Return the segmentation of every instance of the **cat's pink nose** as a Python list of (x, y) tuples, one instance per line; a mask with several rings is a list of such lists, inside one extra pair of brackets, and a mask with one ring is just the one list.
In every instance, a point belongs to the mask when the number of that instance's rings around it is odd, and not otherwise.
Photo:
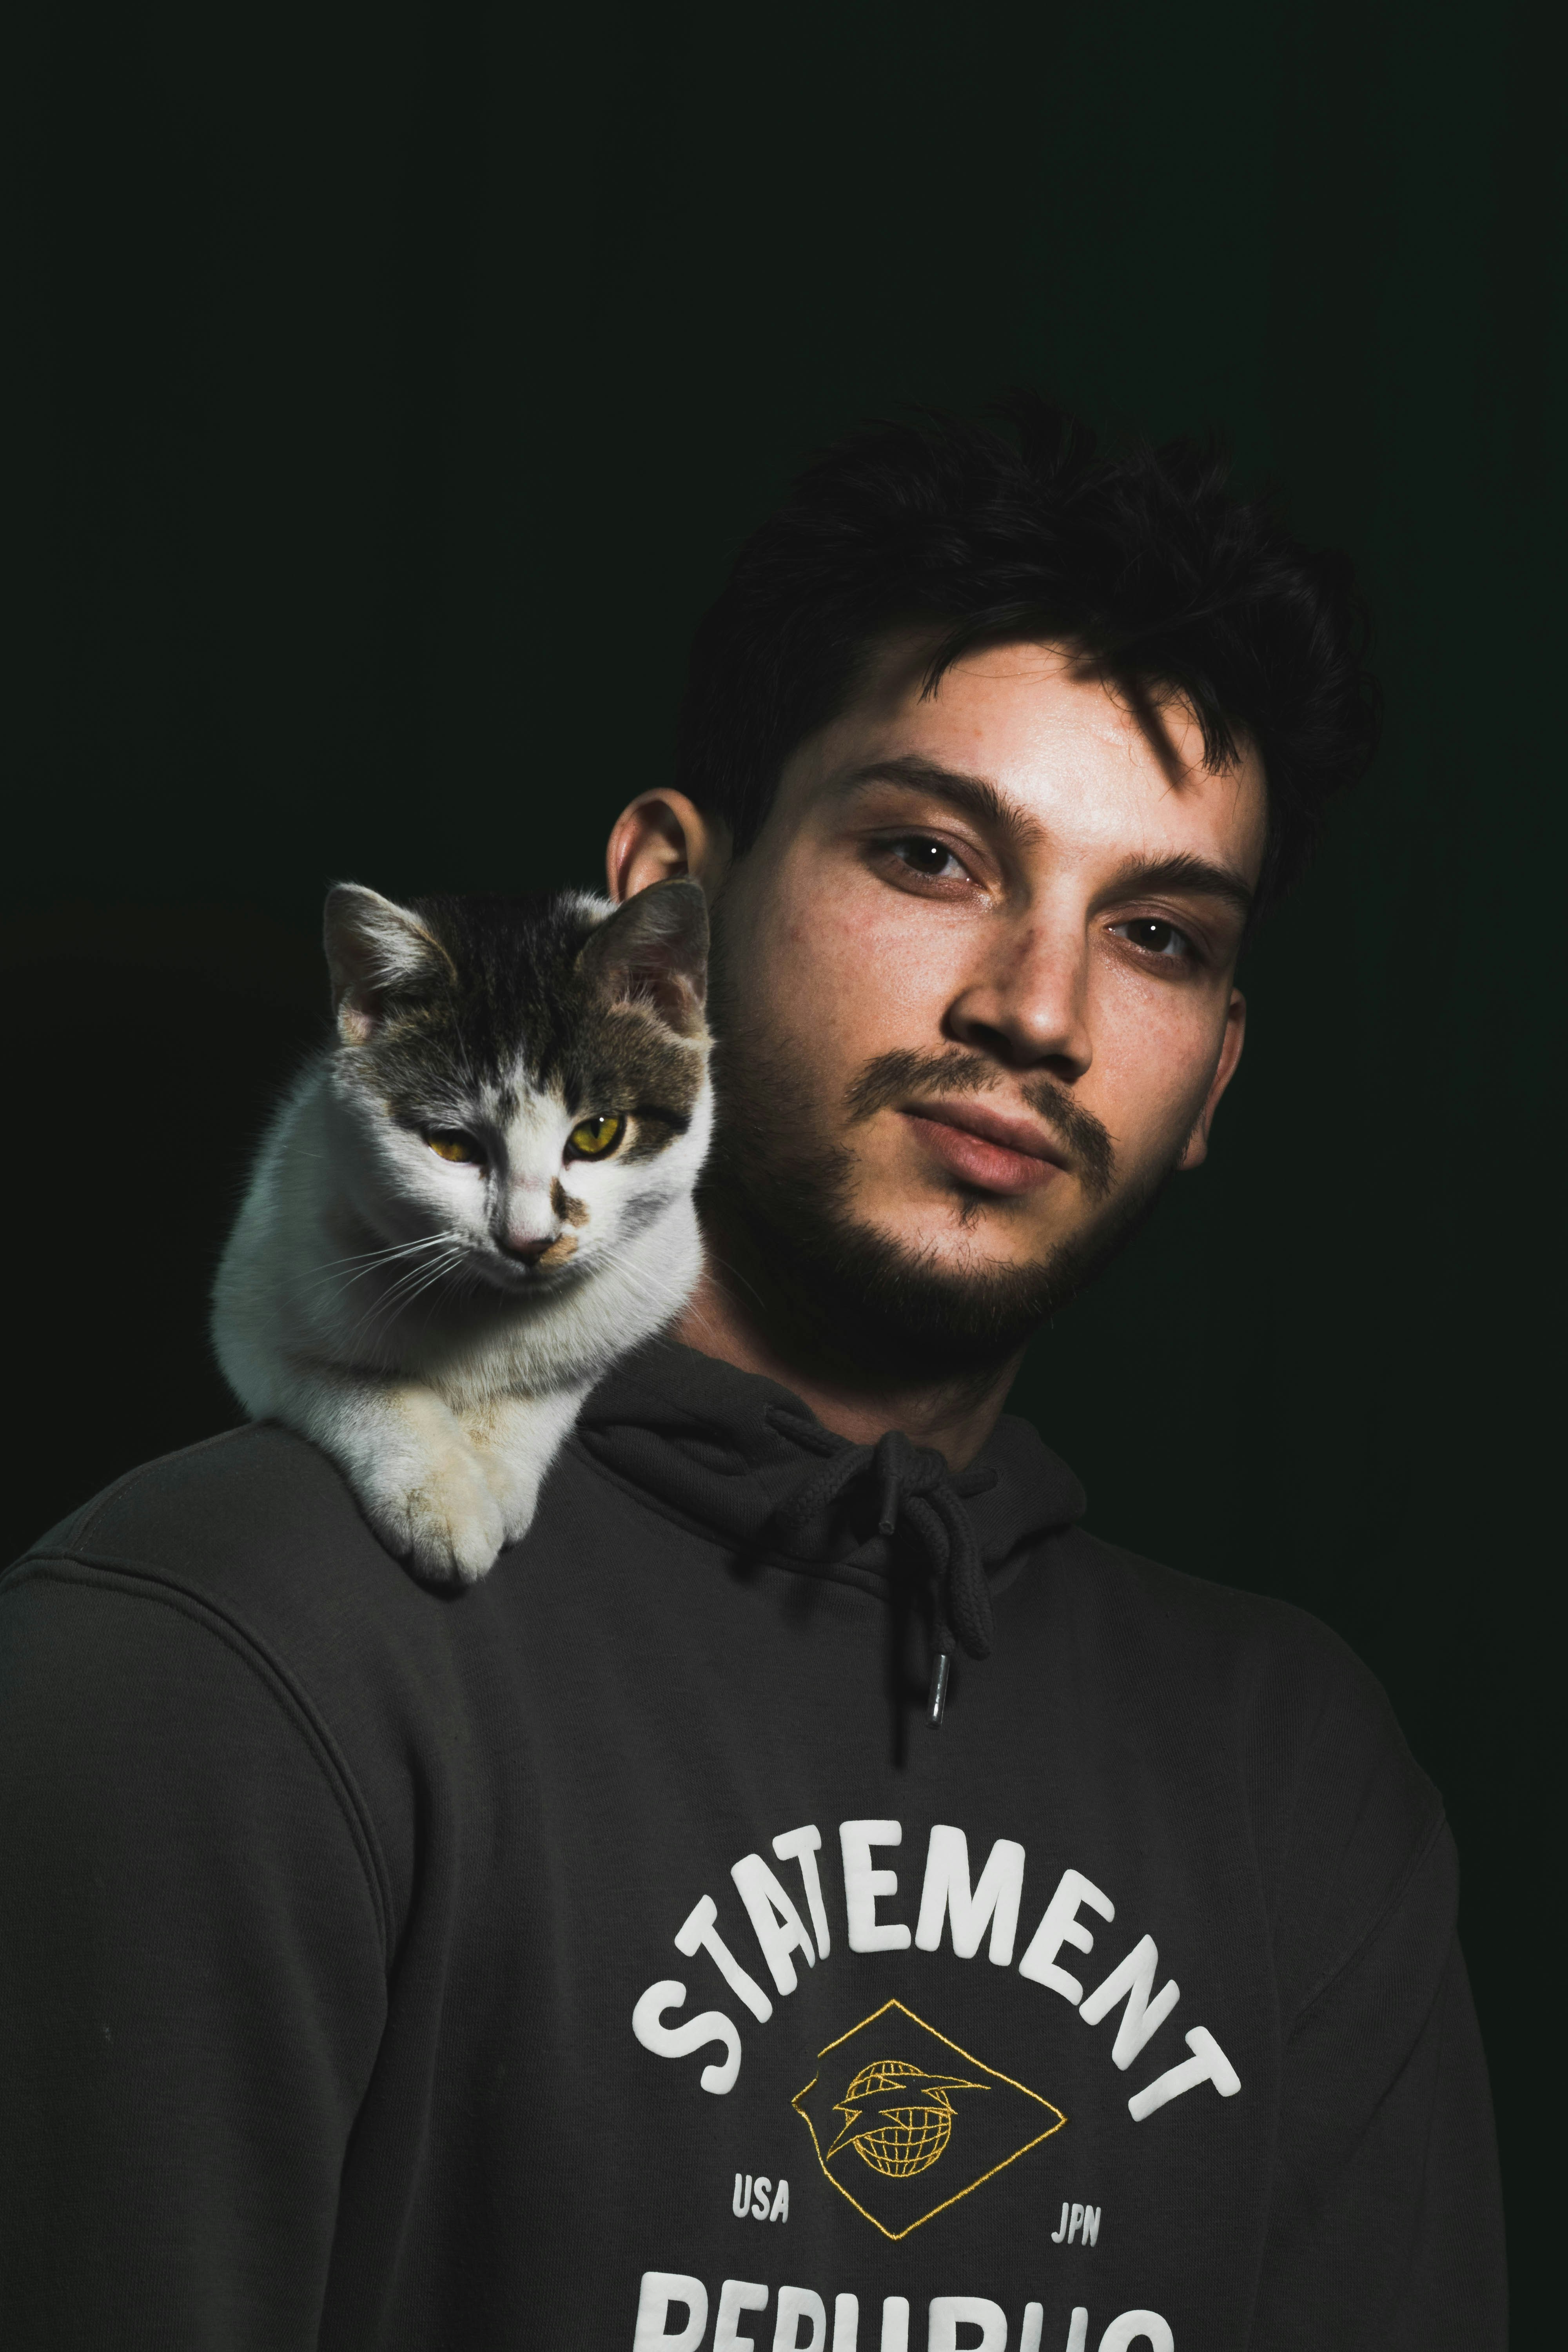
[(500, 1237), (500, 1246), (506, 1255), (531, 1265), (538, 1263), (551, 1244), (553, 1237), (551, 1234), (531, 1234), (509, 1232)]

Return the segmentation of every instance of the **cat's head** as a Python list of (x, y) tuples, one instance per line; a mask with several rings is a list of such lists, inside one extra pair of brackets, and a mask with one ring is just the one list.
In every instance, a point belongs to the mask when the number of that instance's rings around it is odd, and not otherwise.
[(387, 1241), (448, 1236), (449, 1273), (508, 1295), (549, 1294), (605, 1265), (696, 1182), (711, 1121), (704, 1013), (708, 928), (701, 888), (681, 878), (656, 885), (616, 908), (584, 894), (564, 892), (526, 899), (432, 898), (398, 905), (359, 885), (337, 885), (326, 899), (324, 935), (339, 1039), (331, 1067), (343, 1175), (360, 1213)]

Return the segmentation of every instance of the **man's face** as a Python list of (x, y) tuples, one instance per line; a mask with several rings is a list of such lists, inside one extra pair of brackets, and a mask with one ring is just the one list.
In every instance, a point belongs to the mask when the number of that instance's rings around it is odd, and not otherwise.
[(1050, 646), (1011, 646), (974, 651), (922, 698), (918, 646), (889, 648), (850, 709), (792, 756), (761, 838), (728, 875), (718, 900), (715, 1023), (721, 1041), (721, 1140), (713, 1172), (712, 1213), (725, 1235), (800, 1280), (826, 1260), (882, 1331), (882, 1356), (952, 1333), (958, 1362), (997, 1359), (1092, 1268), (1150, 1203), (1171, 1171), (1202, 1159), (1208, 1120), (1239, 1052), (1243, 1008), (1231, 978), (1266, 829), (1263, 776), (1254, 757), (1223, 776), (1203, 769), (1200, 732), (1180, 710), (1166, 713), (1162, 746), (1108, 690)]

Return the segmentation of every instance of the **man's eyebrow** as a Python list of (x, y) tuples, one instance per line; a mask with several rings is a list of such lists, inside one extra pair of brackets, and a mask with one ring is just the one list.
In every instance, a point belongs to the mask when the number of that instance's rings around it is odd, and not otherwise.
[[(945, 800), (1021, 846), (1037, 840), (1041, 829), (1037, 820), (1007, 797), (989, 780), (952, 771), (914, 754), (870, 761), (843, 778), (846, 790), (878, 782), (903, 784)], [(1134, 858), (1126, 861), (1102, 896), (1109, 898), (1138, 891), (1184, 893), (1217, 898), (1234, 908), (1244, 919), (1250, 916), (1255, 892), (1243, 875), (1234, 868), (1190, 852), (1152, 860)]]
[(1038, 821), (1005, 796), (991, 780), (959, 772), (912, 753), (872, 761), (849, 772), (843, 780), (846, 790), (880, 782), (904, 785), (945, 801), (1020, 847), (1039, 836)]
[(1243, 876), (1234, 868), (1188, 852), (1153, 860), (1133, 858), (1127, 861), (1100, 896), (1103, 901), (1147, 892), (1196, 895), (1220, 899), (1232, 907), (1245, 919), (1250, 915), (1255, 893)]

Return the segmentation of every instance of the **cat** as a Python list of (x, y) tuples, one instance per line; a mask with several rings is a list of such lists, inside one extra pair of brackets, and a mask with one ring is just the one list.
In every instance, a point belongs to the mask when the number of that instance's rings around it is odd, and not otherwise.
[(708, 924), (701, 888), (680, 878), (654, 885), (620, 906), (574, 891), (525, 899), (431, 898), (399, 905), (358, 884), (338, 884), (326, 898), (323, 933), (338, 1037), (308, 1065), (266, 1135), (216, 1279), (211, 1333), (221, 1370), (247, 1413), (284, 1423), (334, 1460), (384, 1546), (427, 1580), (470, 1583), (529, 1528), (544, 1475), (588, 1391), (612, 1362), (675, 1317), (694, 1287), (701, 1255), (693, 1196), (712, 1127), (705, 1005)]

